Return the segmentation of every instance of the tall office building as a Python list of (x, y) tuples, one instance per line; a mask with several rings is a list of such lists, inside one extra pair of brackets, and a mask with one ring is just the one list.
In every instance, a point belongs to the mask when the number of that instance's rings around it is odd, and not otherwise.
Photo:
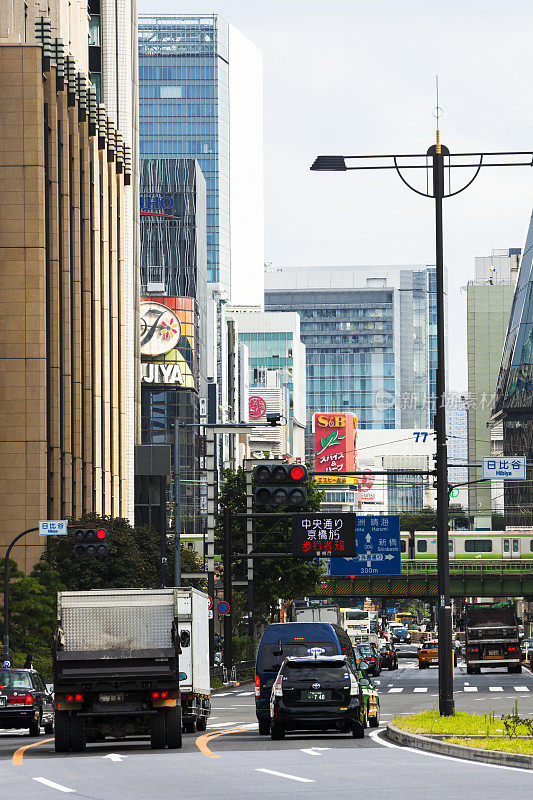
[(503, 426), (503, 453), (507, 456), (519, 455), (526, 456), (528, 465), (525, 481), (505, 481), (505, 517), (507, 526), (533, 526), (533, 423), (533, 219), (532, 215), (527, 236), (513, 300), (509, 324), (506, 333), (496, 391), (495, 407), (492, 422)]
[[(74, 518), (91, 511), (112, 516), (127, 516), (130, 507), (128, 459), (133, 460), (133, 446), (126, 417), (127, 375), (134, 367), (134, 352), (127, 350), (127, 303), (135, 301), (124, 292), (130, 267), (126, 257), (127, 197), (132, 193), (132, 155), (129, 140), (131, 131), (119, 132), (89, 81), (89, 29), (86, 2), (51, 1), (44, 17), (37, 2), (0, 1), (0, 188), (4, 202), (0, 222), (0, 272), (4, 302), (0, 318), (0, 369), (6, 377), (0, 414), (0, 546), (6, 546), (15, 533), (36, 526), (40, 520)], [(22, 540), (13, 553), (22, 568), (29, 569), (43, 551), (42, 539), (35, 533)]]
[[(491, 455), (491, 431), (489, 427), (500, 366), (503, 345), (508, 325), (520, 260), (521, 248), (495, 249), (490, 256), (475, 258), (475, 280), (468, 283), (467, 292), (468, 403), (467, 418), (468, 448), (468, 464), (481, 464), (483, 457)], [(474, 529), (491, 529), (491, 517), (492, 503), (490, 482), (485, 484), (472, 484), (469, 488), (469, 513), (473, 520)], [(480, 479), (480, 470), (471, 468), (469, 472), (469, 482)]]
[[(306, 403), (305, 348), (300, 338), (300, 318), (297, 313), (277, 312), (263, 312), (260, 308), (240, 307), (233, 306), (228, 309), (228, 313), (235, 320), (239, 342), (245, 345), (247, 350), (250, 400), (249, 413), (250, 420), (265, 423), (267, 411), (279, 411), (279, 408), (267, 408), (270, 396), (278, 392), (282, 400), (282, 422), (280, 427), (271, 431), (281, 436), (281, 455), (288, 453), (292, 456), (303, 458), (305, 453)], [(255, 439), (251, 436), (251, 449)], [(256, 450), (262, 449), (258, 444)]]
[[(175, 420), (179, 421), (181, 509), (183, 531), (188, 534), (201, 534), (200, 501), (200, 446), (199, 435), (200, 409), (199, 395), (206, 397), (206, 239), (205, 216), (206, 202), (205, 181), (197, 162), (192, 159), (142, 159), (140, 179), (141, 235), (141, 444), (146, 445), (174, 444)], [(138, 521), (148, 522), (148, 518), (140, 516), (140, 509), (148, 505), (140, 500), (145, 496), (150, 475), (139, 475), (136, 482), (137, 494), (136, 508)], [(172, 488), (167, 498), (168, 516), (173, 516), (174, 477), (176, 465), (172, 464)]]
[(432, 426), (435, 403), (436, 337), (435, 268), (423, 266), (390, 266), (339, 267), (268, 268), (265, 274), (265, 310), (297, 311), (301, 321), (301, 338), (306, 347), (308, 433), (312, 414), (321, 411), (353, 412), (358, 416), (360, 428), (417, 428), (425, 430)]
[(207, 199), (207, 239), (208, 281), (219, 284), (222, 291), (235, 302), (262, 303), (263, 269), (262, 66), (261, 52), (231, 25), (218, 15), (165, 14), (139, 16), (140, 158), (196, 158), (206, 179)]

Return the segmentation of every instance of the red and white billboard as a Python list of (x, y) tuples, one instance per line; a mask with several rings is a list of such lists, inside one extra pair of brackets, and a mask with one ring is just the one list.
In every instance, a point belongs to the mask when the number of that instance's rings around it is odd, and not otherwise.
[(328, 413), (324, 412), (314, 414), (314, 437), (315, 471), (332, 472), (332, 476), (317, 475), (315, 479), (319, 483), (324, 485), (337, 484), (356, 484), (358, 479), (354, 476), (346, 476), (334, 473), (348, 472), (355, 470), (357, 462), (356, 453), (356, 439), (358, 423), (357, 417), (350, 413)]

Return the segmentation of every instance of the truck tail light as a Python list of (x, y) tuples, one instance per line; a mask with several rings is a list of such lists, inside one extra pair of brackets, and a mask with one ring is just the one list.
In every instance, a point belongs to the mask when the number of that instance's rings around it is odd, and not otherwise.
[(31, 694), (24, 696), (24, 703), (30, 705), (28, 704), (33, 704), (34, 700), (33, 696)]
[(169, 697), (169, 692), (167, 691), (162, 691), (160, 694), (161, 699), (168, 699)]
[(275, 681), (273, 686), (273, 690), (274, 696), (278, 697), (282, 697), (283, 693), (282, 684), (282, 677), (278, 676)]
[(514, 646), (508, 646), (507, 649), (508, 652), (516, 652), (517, 648)]
[(477, 648), (471, 647), (470, 649), (469, 647), (469, 652), (472, 653), (477, 653), (479, 652), (479, 648)]
[(350, 672), (350, 695), (353, 696), (357, 696), (359, 693), (359, 687), (358, 682), (354, 675)]
[(258, 675), (256, 675), (255, 678), (255, 696), (258, 700), (259, 699), (261, 695), (261, 684), (260, 679)]
[(161, 697), (161, 693), (157, 691), (152, 691), (151, 694), (151, 698), (154, 699), (158, 699)]

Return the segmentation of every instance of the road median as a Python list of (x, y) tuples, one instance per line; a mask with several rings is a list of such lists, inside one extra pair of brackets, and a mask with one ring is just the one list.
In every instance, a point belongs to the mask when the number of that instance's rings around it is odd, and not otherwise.
[[(451, 757), (492, 764), (529, 769), (533, 770), (533, 756), (517, 753), (483, 749), (479, 747), (459, 745), (443, 739), (442, 733), (435, 736), (418, 734), (403, 730), (392, 723), (388, 723), (385, 736), (392, 742), (400, 745)], [(450, 734), (450, 738), (456, 738), (458, 734)]]

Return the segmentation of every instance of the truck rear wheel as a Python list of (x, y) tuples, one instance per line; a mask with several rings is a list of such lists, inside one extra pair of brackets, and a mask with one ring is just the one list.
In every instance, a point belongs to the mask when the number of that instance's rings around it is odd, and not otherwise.
[(517, 665), (512, 665), (508, 666), (508, 673), (520, 673), (522, 672), (522, 668), (521, 664)]
[(73, 716), (70, 721), (70, 743), (72, 751), (78, 752), (85, 750), (86, 744), (86, 727), (84, 718)]
[(165, 745), (165, 718), (164, 711), (157, 711), (151, 718), (151, 749), (164, 749)]
[(62, 753), (69, 752), (70, 746), (70, 721), (68, 712), (64, 711), (55, 711), (55, 752), (60, 752)]
[(198, 732), (202, 732), (206, 730), (207, 724), (207, 717), (203, 716), (201, 716), (197, 718), (196, 727)]
[(197, 728), (197, 721), (194, 719), (190, 719), (185, 721), (184, 726), (186, 734), (187, 733), (195, 733)]
[(178, 749), (182, 747), (182, 730), (181, 709), (177, 707), (167, 709), (165, 716), (165, 734), (166, 744), (169, 749)]

